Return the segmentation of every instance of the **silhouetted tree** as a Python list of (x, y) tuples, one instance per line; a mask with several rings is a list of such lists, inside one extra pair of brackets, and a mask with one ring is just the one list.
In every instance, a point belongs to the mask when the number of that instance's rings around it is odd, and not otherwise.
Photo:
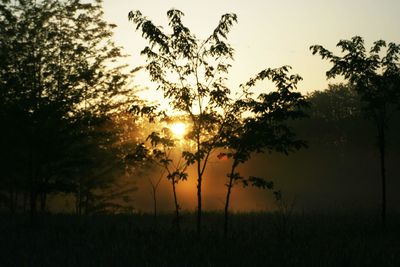
[[(163, 178), (165, 177), (166, 171), (163, 167), (161, 171), (158, 176), (154, 175), (154, 177), (152, 170), (149, 174), (148, 170), (154, 167), (154, 163), (150, 160), (148, 160), (149, 155), (148, 155), (150, 151), (144, 146), (144, 143), (135, 144), (135, 146), (125, 153), (125, 162), (129, 173), (141, 174), (142, 176), (146, 176), (151, 188), (152, 199), (153, 203), (153, 218), (155, 223), (157, 221), (158, 209), (158, 197), (157, 197), (160, 184)], [(145, 141), (146, 137), (144, 137), (139, 140)], [(142, 128), (141, 133), (145, 132)], [(142, 125), (146, 125), (146, 123), (142, 123)]]
[(226, 86), (224, 77), (230, 66), (227, 62), (233, 57), (233, 49), (225, 40), (236, 18), (236, 14), (228, 14), (224, 15), (211, 35), (204, 41), (199, 40), (182, 23), (181, 19), (183, 15), (182, 11), (171, 9), (167, 14), (172, 33), (168, 34), (163, 32), (162, 28), (155, 25), (138, 11), (129, 13), (129, 19), (133, 21), (142, 32), (143, 37), (149, 41), (150, 46), (144, 48), (142, 52), (147, 58), (146, 68), (150, 74), (152, 81), (157, 82), (160, 88), (164, 93), (165, 98), (169, 100), (171, 106), (177, 114), (182, 113), (187, 115), (193, 127), (187, 137), (194, 143), (194, 151), (184, 151), (184, 156), (188, 165), (196, 164), (197, 173), (197, 232), (200, 233), (201, 229), (202, 199), (202, 183), (204, 174), (210, 154), (216, 145), (218, 133), (221, 127), (220, 116), (217, 110), (226, 108), (226, 103), (230, 91)]
[[(133, 149), (136, 144), (133, 138), (130, 142), (124, 141), (121, 142), (121, 135), (130, 134), (129, 131), (135, 131), (130, 127), (126, 127), (125, 120), (119, 121), (113, 116), (109, 115), (105, 116), (93, 116), (87, 114), (88, 118), (82, 121), (76, 126), (77, 134), (74, 140), (69, 145), (69, 157), (66, 163), (65, 174), (69, 178), (65, 181), (71, 190), (75, 197), (76, 214), (84, 214), (120, 212), (131, 208), (131, 193), (137, 189), (133, 179), (133, 174), (126, 170), (125, 159), (126, 151)], [(133, 121), (132, 115), (127, 114), (128, 118)], [(88, 123), (87, 120), (90, 120), (90, 128), (87, 127)], [(124, 122), (124, 126), (119, 124)]]
[(309, 111), (310, 116), (315, 117), (319, 117), (326, 120), (331, 122), (349, 118), (354, 116), (358, 116), (361, 112), (361, 100), (358, 95), (354, 88), (349, 85), (340, 83), (342, 84), (329, 84), (327, 89), (322, 91), (314, 91), (307, 97), (311, 102), (312, 107)]
[(359, 144), (363, 146), (371, 141), (368, 135), (364, 134), (361, 135), (360, 132), (367, 132), (371, 130), (366, 127), (366, 121), (362, 114), (362, 105), (360, 97), (352, 86), (345, 84), (330, 84), (326, 90), (312, 92), (307, 97), (311, 106), (308, 110), (308, 118), (301, 122), (295, 123), (299, 131), (304, 132), (304, 135), (307, 135), (311, 146), (318, 146), (320, 145), (332, 147), (342, 147)]
[[(378, 146), (380, 154), (380, 158), (382, 190), (382, 203), (381, 212), (382, 222), (385, 227), (386, 220), (386, 171), (385, 166), (386, 142), (386, 131), (390, 120), (395, 110), (398, 109), (400, 101), (400, 68), (399, 63), (400, 45), (393, 43), (387, 45), (385, 41), (381, 40), (376, 41), (368, 53), (364, 45), (364, 41), (360, 36), (356, 36), (348, 40), (342, 40), (336, 45), (342, 49), (343, 55), (338, 57), (330, 51), (319, 45), (310, 46), (313, 54), (319, 54), (322, 58), (330, 61), (334, 65), (326, 74), (328, 78), (333, 78), (339, 75), (343, 76), (356, 90), (364, 104), (363, 110), (367, 116), (375, 124), (377, 132)], [(386, 52), (382, 57), (381, 49), (387, 47)]]
[[(74, 142), (79, 142), (76, 133), (79, 124), (79, 131), (90, 131), (90, 122), (82, 118), (99, 117), (117, 111), (125, 101), (131, 101), (133, 90), (127, 86), (129, 75), (123, 72), (122, 67), (109, 67), (115, 60), (123, 56), (119, 47), (115, 46), (111, 39), (113, 25), (106, 23), (102, 17), (101, 0), (91, 4), (74, 0), (62, 1), (50, 0), (38, 1), (29, 0), (25, 1), (1, 1), (0, 6), (0, 113), (1, 124), (7, 129), (2, 138), (1, 164), (7, 178), (2, 181), (10, 190), (10, 199), (14, 199), (19, 192), (29, 192), (31, 213), (35, 213), (38, 198), (44, 211), (46, 207), (46, 197), (49, 192), (69, 191), (65, 186), (68, 182), (64, 171), (70, 162), (70, 150)], [(83, 130), (82, 121), (88, 122)], [(86, 112), (93, 115), (81, 115)]]
[(160, 184), (165, 174), (165, 170), (162, 170), (162, 171), (159, 176), (156, 180), (151, 180), (153, 179), (149, 178), (149, 182), (152, 190), (153, 204), (153, 213), (154, 219), (156, 222), (157, 218), (158, 211), (157, 208), (157, 192)]
[[(197, 172), (197, 231), (199, 235), (201, 231), (202, 197), (202, 183), (204, 175), (211, 153), (222, 146), (222, 138), (226, 128), (231, 127), (231, 116), (233, 105), (231, 91), (226, 84), (226, 76), (231, 66), (229, 62), (233, 60), (234, 50), (227, 41), (227, 35), (237, 18), (236, 14), (226, 14), (222, 16), (217, 26), (209, 37), (204, 40), (198, 39), (182, 22), (183, 13), (179, 10), (171, 9), (167, 14), (172, 32), (167, 34), (162, 28), (155, 25), (138, 11), (129, 13), (129, 18), (136, 25), (136, 29), (140, 29), (143, 37), (149, 41), (150, 46), (145, 47), (141, 53), (147, 57), (146, 68), (152, 80), (158, 84), (158, 89), (162, 90), (166, 99), (176, 114), (184, 114), (189, 120), (191, 128), (187, 136), (187, 142), (191, 143), (193, 150), (188, 149), (183, 152), (187, 165), (195, 165)], [(250, 81), (245, 85), (249, 88), (258, 79), (270, 78), (267, 69), (258, 75), (256, 79)], [(157, 107), (134, 108), (137, 113), (156, 113)], [(248, 92), (244, 92), (238, 99), (248, 96)], [(242, 116), (243, 108), (238, 112), (238, 116)], [(255, 113), (267, 112), (259, 110)], [(296, 79), (297, 75), (291, 78)]]
[[(181, 155), (177, 145), (178, 140), (172, 136), (171, 130), (167, 127), (163, 127), (160, 132), (152, 132), (147, 139), (150, 144), (148, 147), (143, 143), (138, 145), (132, 154), (128, 155), (127, 159), (132, 162), (145, 160), (160, 167), (163, 171), (162, 176), (165, 172), (167, 179), (171, 182), (175, 211), (175, 225), (178, 231), (180, 231), (180, 208), (176, 189), (176, 185), (181, 181), (187, 180), (188, 173), (186, 172), (188, 165), (187, 163)], [(156, 190), (162, 177), (161, 175), (159, 179), (155, 184), (151, 183), (153, 191), (154, 213), (156, 217)]]
[(307, 102), (300, 92), (294, 92), (301, 77), (297, 75), (287, 75), (289, 67), (285, 66), (277, 69), (268, 69), (261, 72), (242, 86), (243, 90), (248, 93), (251, 87), (255, 86), (257, 81), (261, 81), (265, 79), (270, 80), (275, 84), (276, 90), (266, 93), (262, 93), (255, 99), (249, 95), (246, 99), (241, 99), (234, 102), (232, 110), (227, 116), (229, 120), (228, 127), (223, 128), (221, 147), (228, 149), (228, 153), (221, 153), (218, 157), (225, 156), (232, 159), (231, 171), (227, 175), (229, 180), (227, 184), (227, 191), (224, 212), (224, 235), (227, 236), (229, 219), (229, 208), (230, 198), (234, 184), (238, 182), (242, 182), (244, 186), (250, 185), (265, 189), (273, 189), (273, 183), (262, 178), (252, 176), (248, 178), (241, 176), (237, 169), (239, 165), (248, 161), (251, 157), (252, 153), (271, 152), (275, 151), (287, 154), (292, 151), (305, 147), (305, 142), (296, 138), (295, 134), (288, 124), (288, 121), (300, 118), (305, 116), (304, 109), (307, 105)]

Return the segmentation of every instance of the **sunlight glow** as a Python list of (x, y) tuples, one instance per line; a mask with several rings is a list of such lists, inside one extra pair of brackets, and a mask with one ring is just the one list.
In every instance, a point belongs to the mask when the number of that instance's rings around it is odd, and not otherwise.
[(180, 122), (175, 122), (177, 123), (174, 123), (169, 127), (172, 132), (177, 138), (181, 138), (185, 135), (186, 131), (186, 125), (184, 123)]

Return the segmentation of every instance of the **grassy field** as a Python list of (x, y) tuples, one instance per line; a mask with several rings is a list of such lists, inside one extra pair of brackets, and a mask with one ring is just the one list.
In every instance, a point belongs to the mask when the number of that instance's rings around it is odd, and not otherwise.
[(382, 230), (376, 217), (364, 214), (294, 214), (285, 220), (276, 213), (250, 213), (233, 215), (229, 238), (225, 239), (222, 234), (222, 213), (205, 213), (204, 218), (204, 226), (200, 239), (195, 232), (195, 214), (184, 214), (182, 220), (182, 230), (178, 234), (172, 226), (172, 215), (160, 215), (156, 224), (151, 215), (117, 215), (80, 217), (69, 215), (49, 215), (37, 217), (33, 225), (28, 217), (22, 215), (14, 216), (0, 215), (0, 231), (1, 235), (0, 266), (400, 266), (400, 215), (392, 215), (388, 217), (389, 223), (385, 231)]

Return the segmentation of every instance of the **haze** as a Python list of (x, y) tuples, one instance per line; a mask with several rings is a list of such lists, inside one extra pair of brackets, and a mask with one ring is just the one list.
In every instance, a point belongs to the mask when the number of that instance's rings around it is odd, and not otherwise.
[[(221, 15), (227, 13), (237, 13), (238, 23), (229, 35), (229, 40), (235, 49), (235, 56), (228, 83), (233, 89), (263, 68), (289, 65), (293, 67), (293, 72), (301, 75), (304, 79), (299, 85), (299, 90), (304, 93), (326, 89), (329, 82), (340, 82), (340, 79), (327, 82), (325, 74), (331, 64), (311, 54), (309, 47), (314, 44), (320, 44), (338, 53), (335, 44), (342, 39), (348, 39), (356, 35), (362, 36), (366, 42), (366, 47), (370, 47), (373, 42), (379, 39), (399, 43), (400, 35), (398, 30), (400, 2), (395, 0), (369, 1), (358, 0), (352, 1), (339, 0), (333, 1), (304, 0), (298, 1), (178, 1), (134, 1), (122, 0), (118, 1), (104, 0), (105, 19), (119, 26), (115, 29), (115, 39), (118, 44), (123, 46), (129, 55), (127, 63), (133, 68), (145, 64), (145, 59), (139, 53), (148, 44), (127, 17), (128, 11), (139, 10), (156, 24), (167, 28), (166, 10), (175, 8), (185, 12), (184, 23), (200, 38), (207, 37), (219, 20)], [(280, 176), (280, 184), (293, 195), (300, 195), (300, 206), (321, 207), (335, 206), (339, 201), (348, 202), (349, 197), (358, 203), (352, 202), (356, 206), (374, 208), (378, 196), (371, 198), (376, 192), (373, 181), (377, 174), (377, 165), (372, 163), (366, 173), (353, 172), (355, 183), (360, 182), (370, 188), (361, 193), (366, 197), (359, 199), (359, 194), (353, 195), (354, 188), (349, 188), (347, 193), (340, 189), (340, 182), (335, 178), (343, 176), (343, 170), (346, 166), (342, 165), (337, 168), (330, 162), (333, 156), (325, 161), (326, 166), (325, 170), (315, 168), (312, 174), (305, 172), (305, 169), (313, 168), (313, 158), (307, 159), (307, 154), (302, 156), (280, 157), (268, 160), (275, 163), (267, 168), (264, 163), (257, 162), (257, 173), (270, 174)], [(205, 181), (205, 206), (210, 209), (221, 209), (223, 205), (223, 191), (225, 180), (226, 168), (214, 164)], [(246, 190), (236, 189), (233, 204), (233, 209), (245, 210), (269, 208), (268, 196), (255, 190)], [(179, 186), (183, 200), (183, 209), (194, 209), (196, 204), (194, 199), (195, 180)], [(141, 88), (149, 87), (150, 91), (141, 92), (141, 97), (156, 100), (153, 96), (156, 85), (150, 83), (146, 73), (142, 71), (136, 75), (135, 83)], [(172, 204), (169, 186), (165, 180), (160, 193), (162, 208), (169, 210)], [(150, 210), (151, 206), (149, 191), (137, 194), (136, 199), (139, 209)], [(145, 188), (148, 182), (144, 179), (138, 183), (139, 188)], [(297, 171), (286, 169), (288, 165), (298, 167)], [(297, 172), (302, 172), (296, 179), (292, 178)], [(374, 136), (369, 139), (374, 143)], [(354, 153), (363, 154), (362, 150)], [(328, 176), (324, 174), (330, 169)], [(213, 179), (218, 175), (221, 179)], [(328, 199), (327, 195), (335, 196)], [(339, 200), (345, 195), (345, 199)]]

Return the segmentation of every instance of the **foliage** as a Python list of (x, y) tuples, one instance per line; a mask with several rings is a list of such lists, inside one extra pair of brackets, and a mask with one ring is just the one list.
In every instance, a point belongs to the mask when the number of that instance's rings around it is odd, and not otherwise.
[[(364, 41), (360, 36), (356, 36), (348, 40), (340, 40), (337, 45), (345, 55), (337, 56), (330, 51), (319, 45), (310, 46), (313, 54), (319, 54), (322, 58), (330, 61), (334, 65), (326, 74), (328, 78), (333, 78), (339, 75), (343, 76), (356, 90), (364, 104), (364, 112), (374, 123), (377, 132), (378, 146), (380, 153), (381, 176), (382, 186), (382, 221), (384, 226), (386, 221), (386, 176), (385, 161), (386, 139), (386, 130), (393, 113), (400, 105), (400, 64), (399, 60), (400, 52), (400, 45), (393, 43), (386, 44), (383, 40), (375, 41), (368, 54), (364, 45)], [(387, 48), (384, 56), (381, 56), (383, 48)]]
[(197, 171), (198, 233), (201, 229), (202, 193), (202, 181), (210, 154), (217, 145), (220, 130), (223, 126), (223, 116), (219, 111), (227, 110), (230, 92), (225, 83), (225, 75), (231, 65), (227, 62), (233, 58), (233, 49), (226, 41), (227, 35), (237, 18), (235, 14), (226, 14), (222, 16), (217, 26), (209, 37), (201, 41), (182, 23), (183, 12), (173, 9), (167, 12), (171, 33), (164, 32), (162, 28), (155, 25), (138, 11), (131, 11), (128, 18), (136, 25), (136, 29), (141, 31), (144, 38), (148, 40), (149, 46), (145, 47), (141, 53), (147, 57), (146, 69), (149, 73), (152, 81), (157, 83), (159, 89), (163, 92), (171, 107), (177, 115), (183, 114), (189, 118), (192, 128), (186, 137), (193, 143), (194, 151), (184, 151), (183, 155), (188, 165), (196, 164)]
[[(399, 64), (400, 48), (400, 44), (390, 43), (387, 44), (382, 40), (375, 41), (368, 54), (364, 45), (364, 41), (360, 36), (356, 36), (349, 40), (342, 40), (336, 45), (341, 48), (344, 56), (337, 56), (328, 50), (319, 45), (315, 45), (310, 48), (313, 54), (319, 54), (322, 58), (330, 61), (334, 65), (326, 74), (328, 79), (341, 75), (353, 85), (355, 89), (360, 95), (365, 104), (365, 110), (372, 119), (378, 123), (385, 115), (381, 112), (388, 112), (388, 109), (391, 104), (399, 105), (399, 100), (400, 68)], [(386, 54), (382, 57), (382, 49), (386, 48)]]
[(309, 97), (312, 107), (309, 111), (310, 116), (316, 118), (320, 118), (326, 121), (332, 122), (355, 117), (360, 116), (361, 112), (361, 100), (357, 94), (354, 88), (346, 84), (330, 84), (326, 90), (322, 91), (315, 91), (310, 93)]
[(371, 130), (363, 115), (362, 108), (363, 105), (360, 98), (354, 88), (349, 84), (330, 84), (326, 90), (320, 91), (315, 91), (306, 96), (311, 106), (307, 111), (308, 117), (304, 120), (293, 123), (292, 125), (301, 136), (306, 136), (310, 147), (319, 147), (323, 146), (333, 148), (360, 147), (368, 147), (372, 137), (368, 134)]
[[(122, 135), (130, 134), (126, 132), (135, 131), (130, 127), (123, 129), (128, 126), (126, 120), (119, 121), (115, 116), (107, 116), (99, 117), (90, 117), (85, 119), (90, 120), (90, 129), (87, 128), (87, 121), (83, 121), (76, 128), (83, 132), (78, 133), (75, 140), (71, 145), (69, 152), (69, 163), (67, 167), (66, 173), (72, 192), (75, 196), (76, 214), (88, 214), (110, 212), (119, 212), (131, 208), (131, 193), (136, 191), (137, 189), (132, 178), (134, 174), (126, 169), (124, 158), (128, 150), (130, 150), (137, 144), (132, 140), (128, 141), (124, 141)], [(133, 116), (125, 114), (131, 121)]]
[[(25, 201), (29, 195), (30, 208), (33, 213), (36, 209), (37, 200), (40, 196), (42, 209), (46, 208), (46, 194), (62, 191), (66, 193), (77, 190), (71, 183), (71, 172), (78, 168), (82, 171), (83, 165), (76, 165), (75, 157), (83, 146), (93, 146), (86, 151), (97, 153), (97, 145), (89, 139), (91, 130), (103, 122), (104, 117), (119, 110), (134, 97), (128, 81), (129, 73), (124, 72), (123, 66), (110, 66), (119, 58), (123, 57), (122, 50), (111, 41), (113, 25), (105, 22), (102, 17), (101, 0), (91, 4), (75, 0), (61, 1), (51, 0), (37, 1), (0, 1), (0, 121), (5, 130), (1, 132), (1, 168), (5, 178), (1, 178), (1, 191), (8, 191), (10, 206), (14, 209), (17, 201), (12, 200), (23, 194)], [(93, 158), (93, 154), (85, 154), (86, 160)]]
[[(128, 18), (136, 25), (136, 29), (141, 31), (144, 38), (148, 40), (149, 45), (144, 48), (141, 53), (147, 60), (146, 69), (149, 73), (152, 81), (156, 82), (175, 114), (184, 116), (190, 121), (191, 129), (186, 137), (194, 149), (186, 150), (182, 153), (187, 165), (195, 165), (197, 172), (197, 230), (200, 234), (201, 226), (202, 194), (202, 183), (205, 170), (212, 152), (219, 148), (231, 148), (236, 150), (234, 168), (240, 163), (247, 161), (253, 151), (276, 150), (287, 153), (294, 148), (299, 148), (304, 144), (300, 141), (295, 141), (293, 134), (285, 124), (280, 122), (301, 116), (300, 107), (304, 105), (305, 101), (299, 93), (291, 92), (301, 78), (297, 75), (286, 76), (289, 68), (285, 66), (278, 69), (267, 69), (262, 71), (241, 87), (241, 95), (234, 100), (231, 91), (226, 84), (226, 76), (233, 60), (234, 50), (227, 41), (227, 36), (237, 19), (235, 14), (224, 14), (211, 35), (203, 40), (198, 39), (182, 22), (183, 13), (175, 8), (167, 12), (171, 33), (167, 32), (137, 11), (131, 11)], [(260, 94), (258, 100), (254, 99), (249, 91), (258, 80), (270, 79), (279, 87), (277, 92)], [(158, 111), (156, 107), (139, 107), (135, 105), (131, 108), (137, 114), (147, 114), (152, 119), (158, 115), (166, 116), (167, 111)], [(241, 177), (231, 172), (231, 179)], [(250, 112), (252, 116), (243, 117), (246, 112)], [(227, 155), (233, 156), (231, 152)]]
[[(262, 178), (251, 176), (247, 179), (241, 176), (236, 170), (239, 165), (247, 162), (251, 157), (253, 153), (270, 152), (279, 152), (287, 154), (306, 146), (305, 141), (301, 140), (296, 137), (294, 132), (288, 124), (289, 121), (305, 117), (304, 109), (308, 106), (306, 99), (300, 93), (292, 91), (297, 88), (297, 82), (301, 80), (301, 77), (297, 75), (288, 75), (288, 71), (291, 67), (286, 66), (276, 69), (267, 69), (262, 71), (242, 86), (243, 89), (247, 96), (245, 99), (239, 99), (232, 104), (232, 110), (228, 115), (227, 126), (223, 128), (221, 136), (221, 147), (224, 147), (229, 152), (220, 154), (232, 159), (231, 171), (227, 175), (228, 179), (225, 206), (225, 216), (224, 233), (227, 234), (228, 220), (228, 212), (231, 193), (233, 187), (236, 183), (241, 181), (244, 186), (250, 185), (264, 189), (273, 189), (273, 183)], [(266, 93), (262, 93), (255, 99), (250, 93), (250, 88), (254, 86), (257, 82), (265, 79), (270, 80), (276, 85), (276, 90)]]

